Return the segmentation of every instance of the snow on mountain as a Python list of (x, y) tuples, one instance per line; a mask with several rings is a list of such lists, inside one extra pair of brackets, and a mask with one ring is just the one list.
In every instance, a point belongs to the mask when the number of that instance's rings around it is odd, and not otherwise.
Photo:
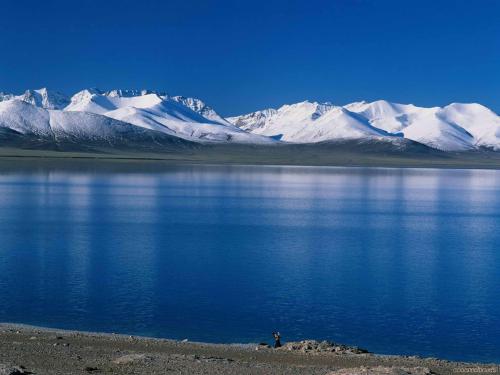
[(419, 109), (412, 105), (408, 105), (393, 103), (381, 100), (369, 103), (365, 102), (356, 102), (343, 106), (350, 111), (361, 115), (367, 119), (374, 126), (389, 132), (396, 133), (400, 131), (406, 124), (406, 114), (413, 113)]
[(81, 91), (73, 96), (70, 105), (66, 106), (65, 111), (89, 112), (99, 114), (146, 128), (162, 132), (189, 140), (205, 142), (269, 143), (273, 140), (243, 131), (229, 123), (201, 101), (196, 99), (181, 97), (170, 97), (165, 94), (147, 91), (124, 91), (116, 90), (108, 92), (103, 92), (95, 89)]
[(444, 118), (453, 123), (457, 124), (471, 134), (474, 138), (474, 146), (480, 146), (500, 150), (500, 117), (495, 113), (486, 107), (476, 103), (468, 104), (453, 103), (440, 109), (437, 115)]
[(487, 108), (477, 104), (452, 104), (443, 108), (439, 107), (424, 108), (411, 105), (397, 104), (380, 100), (370, 103), (353, 103), (344, 107), (363, 116), (374, 126), (392, 132), (401, 132), (406, 138), (446, 151), (461, 151), (483, 146), (493, 148), (500, 148), (500, 117)]
[(400, 133), (406, 138), (422, 143), (431, 147), (447, 151), (455, 151), (466, 150), (472, 148), (473, 140), (472, 136), (466, 131), (455, 124), (448, 122), (447, 120), (436, 115), (440, 108), (439, 107), (427, 108), (422, 108), (411, 105), (392, 103), (383, 100), (380, 100), (370, 103), (363, 102), (350, 104), (345, 106), (351, 111), (357, 113), (367, 119), (369, 123), (378, 128), (395, 133)]
[(166, 102), (162, 103), (147, 109), (128, 107), (121, 108), (114, 111), (106, 112), (105, 115), (109, 117), (143, 127), (179, 137), (188, 140), (211, 142), (263, 143), (271, 143), (274, 141), (268, 138), (246, 132), (231, 125), (224, 125), (216, 123), (210, 123), (198, 122), (188, 118), (184, 112), (186, 108), (178, 103)]
[(463, 128), (436, 115), (439, 109), (432, 109), (427, 111), (422, 111), (408, 117), (408, 125), (402, 131), (404, 137), (444, 151), (466, 151), (474, 148), (474, 137)]
[(52, 133), (50, 127), (50, 120), (48, 111), (25, 102), (18, 99), (11, 100), (0, 102), (0, 127), (11, 129), (22, 134), (28, 134), (40, 137), (51, 137)]
[(124, 129), (133, 133), (140, 129), (196, 142), (231, 142), (253, 144), (275, 143), (279, 141), (294, 143), (313, 143), (343, 140), (386, 140), (394, 143), (403, 138), (445, 151), (462, 151), (484, 148), (500, 150), (500, 116), (480, 104), (466, 104), (454, 103), (444, 107), (421, 108), (411, 104), (401, 104), (380, 100), (372, 102), (355, 102), (341, 107), (331, 103), (303, 102), (283, 106), (277, 109), (267, 109), (225, 119), (201, 100), (182, 96), (171, 96), (164, 92), (148, 90), (120, 90), (102, 91), (98, 89), (86, 89), (75, 94), (70, 99), (61, 94), (44, 89), (28, 90), (21, 95), (0, 93), (0, 127), (21, 134), (29, 134), (39, 137), (87, 137), (99, 139), (112, 138)]
[(101, 115), (85, 112), (78, 112), (55, 110), (49, 110), (35, 106), (21, 100), (15, 99), (0, 103), (0, 129), (8, 129), (18, 134), (55, 143), (66, 143), (71, 142), (84, 145), (126, 145), (132, 142), (148, 145), (163, 145), (175, 143), (182, 144), (183, 141), (176, 137), (172, 137), (162, 133), (153, 131)]
[(246, 131), (251, 132), (259, 128), (263, 128), (266, 124), (267, 120), (277, 113), (277, 110), (272, 108), (263, 110), (244, 115), (232, 117), (227, 118), (228, 121), (238, 127)]
[(278, 137), (289, 142), (306, 143), (343, 138), (384, 137), (397, 135), (445, 151), (463, 151), (481, 147), (500, 149), (500, 117), (489, 109), (478, 104), (452, 104), (443, 108), (439, 107), (424, 108), (408, 104), (399, 104), (381, 100), (373, 102), (356, 102), (341, 107), (337, 107), (328, 103), (322, 104), (306, 102), (283, 106), (277, 110), (269, 109), (227, 119), (240, 128), (256, 134)]
[(259, 134), (289, 142), (310, 143), (341, 139), (351, 139), (367, 137), (383, 137), (391, 135), (383, 130), (375, 128), (364, 118), (342, 107), (336, 106), (330, 103), (321, 103), (305, 101), (291, 105), (285, 105), (276, 110), (271, 109), (228, 119), (236, 125), (255, 134)]
[(62, 109), (68, 105), (70, 101), (66, 96), (60, 93), (55, 91), (51, 91), (46, 88), (42, 88), (37, 90), (27, 90), (21, 95), (17, 95), (0, 93), (0, 102), (15, 99), (23, 101), (31, 104), (38, 107), (48, 109)]
[(162, 102), (162, 97), (155, 93), (116, 90), (107, 92), (103, 92), (97, 89), (86, 89), (77, 93), (71, 98), (71, 102), (65, 109), (65, 111), (72, 111), (89, 112), (99, 114), (104, 114), (107, 112), (126, 107), (145, 108), (151, 107)]
[[(148, 90), (144, 89), (143, 90), (129, 89), (114, 89), (116, 90), (105, 91), (107, 92), (102, 92), (100, 93), (106, 95), (104, 96), (113, 97), (131, 97), (142, 96), (152, 94), (156, 94), (159, 96), (166, 96), (168, 95), (164, 92), (160, 92), (152, 90)], [(93, 90), (97, 91), (101, 90), (95, 89)]]
[(172, 96), (171, 99), (180, 103), (189, 108), (195, 112), (212, 121), (225, 125), (233, 125), (221, 116), (212, 108), (207, 105), (199, 99), (181, 96)]
[(27, 90), (19, 99), (36, 106), (47, 109), (62, 109), (69, 104), (69, 98), (62, 94), (54, 91), (50, 91), (45, 88), (37, 90)]
[(0, 93), (0, 102), (10, 100), (16, 97), (15, 96), (15, 95), (7, 93), (1, 92)]
[(65, 109), (71, 111), (88, 111), (96, 113), (103, 113), (125, 107), (146, 108), (159, 104), (163, 101), (168, 102), (174, 101), (188, 108), (192, 111), (200, 115), (207, 120), (225, 125), (232, 125), (202, 101), (198, 99), (181, 96), (170, 96), (164, 92), (160, 92), (149, 90), (113, 90), (104, 92), (98, 89), (87, 89), (79, 92), (71, 98), (71, 102)]
[(66, 137), (79, 140), (84, 139), (90, 139), (111, 142), (143, 133), (145, 131), (139, 127), (123, 122), (112, 119), (105, 116), (84, 112), (49, 111), (49, 117), (50, 119), (49, 126), (57, 140), (62, 137)]

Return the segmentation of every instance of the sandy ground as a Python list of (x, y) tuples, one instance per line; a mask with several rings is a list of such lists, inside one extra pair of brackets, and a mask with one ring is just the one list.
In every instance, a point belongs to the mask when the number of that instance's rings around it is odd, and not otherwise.
[(40, 374), (248, 374), (336, 374), (340, 375), (353, 374), (401, 375), (408, 374), (423, 374), (500, 373), (497, 365), (458, 363), (435, 359), (426, 359), (415, 357), (385, 356), (370, 354), (305, 353), (292, 350), (278, 350), (267, 348), (257, 350), (255, 344), (241, 345), (223, 345), (196, 343), (108, 334), (100, 334), (55, 330), (9, 324), (0, 324), (0, 375), (29, 373)]

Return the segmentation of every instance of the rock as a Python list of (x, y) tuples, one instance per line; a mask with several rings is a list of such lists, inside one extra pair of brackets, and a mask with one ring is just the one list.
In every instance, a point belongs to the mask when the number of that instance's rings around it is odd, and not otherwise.
[(432, 373), (428, 368), (424, 367), (415, 367), (411, 368), (405, 367), (388, 367), (378, 366), (376, 367), (362, 367), (341, 369), (329, 372), (325, 375), (431, 375)]
[(1, 364), (0, 365), (0, 375), (16, 375), (27, 374), (27, 373), (24, 369), (24, 368), (16, 366), (9, 366)]
[(169, 357), (176, 360), (187, 360), (192, 361), (199, 360), (199, 356), (195, 355), (177, 354), (173, 354), (169, 356)]
[(338, 344), (331, 342), (325, 341), (319, 342), (315, 340), (305, 340), (297, 342), (290, 342), (277, 349), (280, 350), (293, 351), (297, 351), (305, 353), (325, 353), (348, 354), (361, 354), (368, 353), (367, 350), (356, 347)]
[(228, 362), (233, 362), (234, 360), (230, 358), (216, 357), (212, 356), (208, 357), (206, 357), (202, 356), (204, 357), (199, 357), (198, 359), (204, 362), (225, 362), (230, 363)]
[(144, 362), (153, 360), (153, 358), (144, 354), (130, 354), (119, 357), (113, 361), (113, 363), (118, 364), (127, 364), (139, 362)]
[(271, 349), (270, 348), (272, 347), (269, 344), (265, 343), (260, 343), (256, 346), (255, 350)]
[(86, 366), (84, 369), (84, 371), (88, 372), (92, 372), (99, 371), (99, 368), (90, 366)]

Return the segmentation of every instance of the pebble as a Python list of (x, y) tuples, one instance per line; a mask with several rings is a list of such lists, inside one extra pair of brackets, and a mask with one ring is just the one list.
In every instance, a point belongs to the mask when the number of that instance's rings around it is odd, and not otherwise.
[(270, 349), (272, 347), (269, 344), (265, 343), (260, 343), (255, 347), (255, 351), (256, 350)]
[(120, 357), (114, 360), (113, 363), (118, 364), (128, 364), (138, 362), (142, 362), (149, 361), (153, 360), (153, 358), (144, 354), (129, 354)]
[(1, 364), (0, 365), (0, 375), (18, 375), (27, 374), (27, 373), (22, 366), (9, 366)]
[(367, 367), (361, 366), (363, 367), (341, 369), (327, 373), (326, 375), (432, 375), (431, 371), (427, 368), (423, 367), (415, 367), (411, 368), (403, 367), (397, 367), (393, 366), (389, 367), (380, 366), (372, 367)]
[(84, 371), (90, 372), (99, 371), (99, 368), (90, 366), (86, 366), (84, 369)]

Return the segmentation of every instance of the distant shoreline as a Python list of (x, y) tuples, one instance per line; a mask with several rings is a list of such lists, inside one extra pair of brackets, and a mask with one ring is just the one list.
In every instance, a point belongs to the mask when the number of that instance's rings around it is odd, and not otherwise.
[(136, 164), (143, 163), (151, 165), (223, 165), (246, 166), (286, 166), (319, 167), (402, 168), (461, 169), (481, 169), (500, 170), (500, 152), (424, 155), (401, 154), (354, 153), (330, 147), (308, 148), (304, 146), (276, 147), (261, 147), (243, 146), (239, 147), (223, 146), (216, 147), (187, 152), (161, 153), (117, 152), (78, 152), (30, 150), (6, 148), (0, 147), (0, 163), (10, 162), (26, 162), (62, 164), (69, 167), (72, 162), (101, 163), (125, 163)]
[(125, 374), (132, 373), (151, 374), (168, 369), (182, 373), (199, 374), (219, 373), (224, 374), (236, 373), (241, 374), (326, 374), (338, 369), (368, 367), (366, 374), (378, 374), (378, 368), (405, 368), (409, 374), (422, 375), (428, 374), (487, 373), (498, 371), (498, 365), (458, 362), (412, 356), (406, 356), (367, 354), (345, 354), (295, 351), (286, 349), (278, 350), (267, 348), (256, 349), (256, 344), (214, 344), (113, 334), (88, 332), (37, 327), (23, 324), (0, 323), (0, 365), (15, 366), (23, 366), (28, 371), (38, 374), (50, 373), (54, 374), (104, 373), (110, 372)]

